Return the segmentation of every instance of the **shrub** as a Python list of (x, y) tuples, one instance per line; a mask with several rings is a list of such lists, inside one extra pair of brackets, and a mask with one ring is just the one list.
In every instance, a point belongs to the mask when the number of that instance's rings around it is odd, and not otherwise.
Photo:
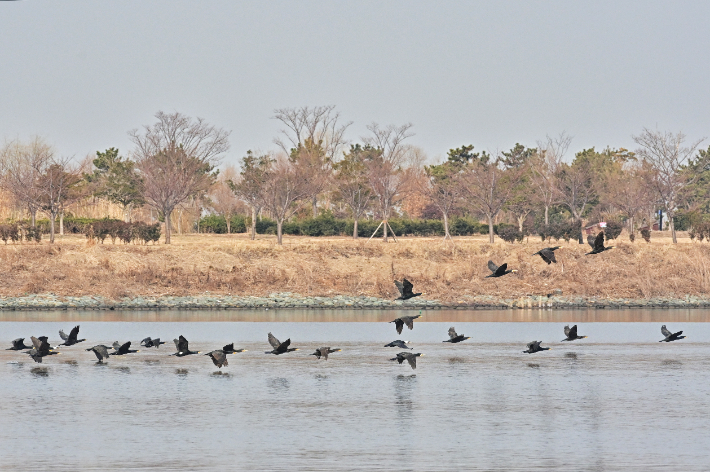
[(651, 232), (650, 232), (649, 228), (646, 227), (639, 230), (639, 231), (644, 240), (648, 243), (650, 243), (651, 237)]
[(612, 240), (617, 238), (621, 233), (623, 228), (623, 224), (617, 220), (609, 220), (606, 227), (604, 231), (605, 233), (605, 238), (608, 240)]
[(509, 243), (514, 243), (517, 239), (517, 241), (522, 242), (524, 236), (522, 232), (520, 232), (517, 226), (508, 224), (499, 224), (497, 228), (497, 233), (500, 238)]

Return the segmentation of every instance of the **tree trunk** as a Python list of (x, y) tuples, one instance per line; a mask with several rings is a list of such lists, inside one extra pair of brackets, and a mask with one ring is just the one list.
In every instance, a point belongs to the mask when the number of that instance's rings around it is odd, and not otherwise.
[(525, 219), (527, 215), (522, 215), (517, 217), (516, 217), (518, 221), (519, 231), (522, 235), (523, 231), (523, 228)]
[(671, 232), (673, 244), (677, 244), (677, 238), (674, 221), (675, 217), (669, 215), (667, 216)]
[(494, 234), (493, 219), (493, 215), (488, 215), (489, 233), (489, 243), (494, 243)]
[(55, 241), (55, 220), (57, 215), (56, 212), (50, 212), (50, 244), (53, 244)]
[(353, 238), (356, 239), (358, 238), (358, 221), (356, 217), (354, 220), (354, 227), (353, 234)]
[(634, 233), (634, 216), (630, 217), (630, 235), (633, 235)]
[(277, 241), (278, 245), (282, 246), (282, 228), (283, 220), (277, 220)]
[(448, 239), (450, 240), (452, 239), (449, 231), (448, 216), (447, 212), (442, 212), (444, 221), (444, 227), (445, 233), (444, 240)]
[(388, 242), (388, 224), (387, 220), (384, 220), (383, 223), (383, 240), (385, 243)]
[(317, 195), (314, 195), (312, 199), (312, 206), (313, 218), (316, 218), (317, 216)]
[(549, 226), (549, 206), (547, 205), (545, 205), (545, 225), (546, 227)]
[(579, 225), (578, 242), (580, 244), (585, 244), (583, 234), (582, 224), (582, 220), (581, 219), (577, 219), (578, 227)]
[(32, 208), (30, 209), (31, 217), (31, 226), (34, 227), (36, 226), (36, 210)]
[(63, 236), (64, 234), (64, 227), (63, 223), (64, 217), (64, 211), (62, 211), (59, 215), (59, 228), (60, 236)]
[(225, 215), (226, 224), (227, 228), (227, 234), (231, 234), (231, 230), (230, 225), (231, 223), (229, 215)]
[(171, 244), (171, 218), (172, 210), (164, 212), (165, 218), (165, 244)]
[(256, 228), (256, 216), (257, 212), (255, 206), (252, 207), (251, 228), (251, 240), (255, 240)]
[(179, 209), (178, 214), (178, 232), (181, 236), (182, 232), (181, 224), (182, 218), (182, 209)]

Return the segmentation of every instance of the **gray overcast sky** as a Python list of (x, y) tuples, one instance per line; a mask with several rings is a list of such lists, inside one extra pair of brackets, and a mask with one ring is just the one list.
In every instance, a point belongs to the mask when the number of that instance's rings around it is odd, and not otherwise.
[(271, 149), (280, 126), (272, 117), (274, 108), (335, 104), (345, 120), (354, 121), (347, 138), (358, 141), (368, 123), (413, 123), (416, 136), (409, 141), (422, 147), (433, 158), (463, 144), (474, 144), (477, 149), (506, 150), (518, 142), (528, 145), (564, 130), (574, 137), (570, 152), (591, 146), (635, 148), (631, 136), (645, 127), (684, 132), (693, 140), (709, 135), (710, 2), (532, 1), (459, 2), (371, 1), (346, 2), (294, 1), (47, 1), (0, 2), (0, 139), (43, 135), (62, 154), (81, 157), (115, 145), (125, 154), (130, 148), (127, 131), (153, 122), (157, 110), (182, 112), (232, 131), (228, 162), (236, 163), (247, 149)]

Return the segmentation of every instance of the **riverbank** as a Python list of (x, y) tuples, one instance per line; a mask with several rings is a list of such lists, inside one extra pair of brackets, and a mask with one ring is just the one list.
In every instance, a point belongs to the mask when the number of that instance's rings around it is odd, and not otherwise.
[(508, 299), (488, 296), (471, 297), (454, 304), (420, 298), (406, 301), (396, 301), (371, 297), (350, 297), (346, 296), (324, 297), (306, 297), (290, 293), (276, 293), (266, 297), (250, 297), (208, 295), (180, 297), (169, 296), (125, 298), (117, 300), (97, 296), (65, 297), (47, 294), (0, 298), (0, 311), (30, 310), (229, 310), (290, 309), (312, 309), (331, 310), (335, 309), (392, 310), (445, 310), (458, 309), (462, 310), (521, 309), (590, 309), (673, 308), (710, 308), (710, 298), (690, 296), (683, 298), (654, 298), (642, 299), (550, 296), (531, 296)]
[[(456, 307), (486, 308), (495, 307), (682, 306), (710, 306), (710, 245), (683, 238), (674, 246), (667, 237), (658, 238), (655, 233), (652, 242), (616, 240), (616, 249), (588, 257), (589, 246), (559, 241), (558, 264), (547, 265), (533, 253), (549, 245), (534, 237), (523, 243), (510, 244), (500, 241), (490, 245), (483, 236), (455, 238), (453, 243), (436, 238), (399, 238), (397, 243), (336, 238), (290, 237), (281, 248), (269, 235), (252, 242), (243, 235), (195, 235), (175, 236), (173, 245), (88, 244), (83, 237), (68, 236), (56, 243), (0, 245), (0, 266), (4, 271), (0, 283), (0, 309), (69, 308), (175, 308), (346, 307), (383, 308), (404, 306), (433, 308)], [(392, 281), (405, 278), (413, 282), (415, 292), (425, 292), (422, 296), (403, 303), (391, 301), (399, 295)], [(519, 271), (497, 279), (489, 278), (488, 259)]]

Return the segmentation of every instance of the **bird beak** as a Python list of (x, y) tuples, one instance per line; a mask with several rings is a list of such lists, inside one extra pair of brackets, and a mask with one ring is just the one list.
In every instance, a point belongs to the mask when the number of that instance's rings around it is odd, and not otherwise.
[(297, 348), (295, 350), (297, 351), (301, 349)]
[(421, 356), (422, 356), (426, 355), (422, 353)]
[(519, 271), (517, 270), (512, 270), (513, 273), (517, 273)]
[(249, 350), (244, 349), (243, 352), (247, 352)]
[(342, 351), (342, 349), (336, 349), (337, 353), (338, 352)]

